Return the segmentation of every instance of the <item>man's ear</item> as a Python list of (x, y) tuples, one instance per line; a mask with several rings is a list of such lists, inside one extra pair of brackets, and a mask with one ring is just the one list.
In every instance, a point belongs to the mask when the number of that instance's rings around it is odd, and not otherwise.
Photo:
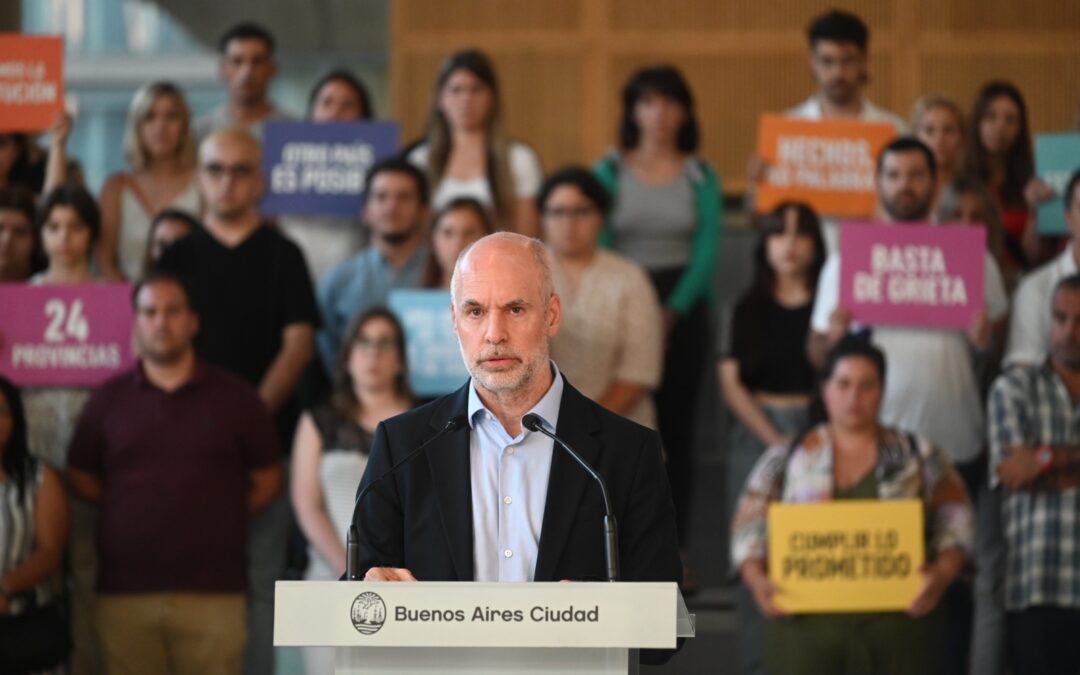
[(549, 337), (554, 337), (558, 331), (561, 324), (561, 299), (557, 293), (552, 293), (548, 306), (548, 325), (547, 329)]

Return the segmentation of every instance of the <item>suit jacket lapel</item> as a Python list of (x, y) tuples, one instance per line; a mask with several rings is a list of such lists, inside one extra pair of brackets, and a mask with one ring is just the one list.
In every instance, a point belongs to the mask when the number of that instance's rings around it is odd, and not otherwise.
[[(565, 450), (556, 443), (553, 451), (551, 467), (537, 561), (534, 576), (535, 581), (559, 581), (553, 578), (586, 489), (599, 489), (588, 475)], [(565, 381), (556, 433), (586, 461), (595, 468), (595, 461), (600, 451), (599, 445), (591, 432), (597, 428), (597, 420), (585, 405), (586, 399)], [(598, 521), (595, 526), (598, 541), (602, 532), (602, 523)]]
[[(474, 577), (474, 562), (470, 459), (470, 429), (449, 434), (428, 448), (427, 455), (432, 481), (439, 505), (439, 514), (458, 580), (471, 581)], [(431, 413), (430, 426), (436, 430), (441, 429), (450, 418), (467, 412), (468, 383)]]

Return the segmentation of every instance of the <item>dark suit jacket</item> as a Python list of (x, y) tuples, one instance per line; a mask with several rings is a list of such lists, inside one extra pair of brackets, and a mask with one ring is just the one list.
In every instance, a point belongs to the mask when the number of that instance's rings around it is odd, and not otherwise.
[[(474, 580), (474, 547), (470, 463), (470, 427), (440, 438), (399, 471), (376, 486), (359, 507), (355, 523), (358, 527), (361, 575), (372, 566), (406, 567), (420, 580), (435, 581)], [(618, 526), (622, 581), (682, 581), (673, 504), (656, 433), (616, 415), (588, 399), (565, 382), (556, 433), (606, 479)], [(563, 449), (554, 447), (535, 572), (535, 581), (605, 580), (602, 521), (605, 512), (599, 487)], [(469, 383), (454, 393), (379, 424), (361, 487), (367, 484), (438, 431), (454, 416), (467, 413)]]

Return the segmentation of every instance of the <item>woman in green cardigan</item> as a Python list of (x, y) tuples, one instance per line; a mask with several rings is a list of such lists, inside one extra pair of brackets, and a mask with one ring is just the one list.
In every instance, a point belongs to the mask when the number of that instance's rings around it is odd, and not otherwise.
[(610, 151), (593, 169), (613, 197), (613, 206), (601, 237), (601, 244), (639, 263), (648, 273), (664, 305), (666, 345), (663, 380), (655, 395), (659, 430), (668, 459), (668, 471), (677, 512), (680, 543), (685, 547), (691, 493), (693, 429), (702, 374), (708, 371), (708, 306), (714, 301), (713, 278), (721, 225), (721, 188), (715, 171), (695, 154), (700, 141), (692, 93), (680, 73), (671, 66), (643, 68), (632, 76), (623, 91), (624, 108), (617, 150)]

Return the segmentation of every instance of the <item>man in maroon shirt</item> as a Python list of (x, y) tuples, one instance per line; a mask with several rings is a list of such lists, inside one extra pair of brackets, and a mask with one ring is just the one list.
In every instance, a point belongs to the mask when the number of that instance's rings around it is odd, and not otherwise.
[(156, 274), (138, 285), (133, 296), (136, 313), (135, 334), (141, 362), (133, 369), (111, 379), (93, 393), (82, 414), (70, 448), (68, 475), (74, 495), (101, 506), (97, 535), (99, 564), (96, 618), (109, 674), (183, 672), (240, 674), (246, 641), (247, 517), (270, 503), (281, 490), (283, 475), (279, 443), (269, 414), (253, 388), (240, 378), (197, 360), (192, 343), (200, 322), (182, 280), (169, 274)]

